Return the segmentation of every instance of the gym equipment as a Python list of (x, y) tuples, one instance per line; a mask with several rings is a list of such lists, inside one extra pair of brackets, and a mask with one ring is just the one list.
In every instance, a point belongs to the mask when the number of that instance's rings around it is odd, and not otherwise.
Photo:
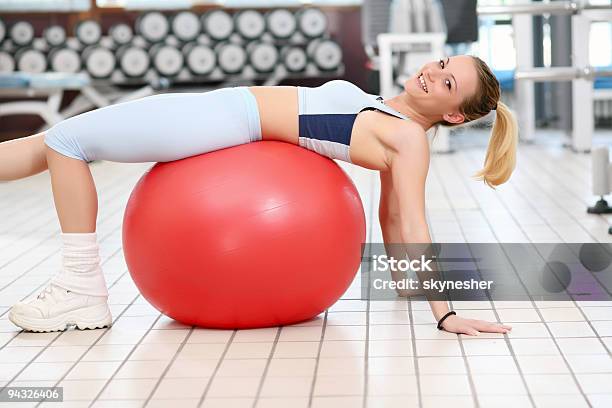
[(284, 67), (290, 72), (298, 72), (302, 71), (306, 68), (308, 60), (305, 50), (297, 46), (286, 46), (281, 50), (280, 57)]
[(203, 15), (201, 19), (203, 31), (216, 41), (223, 41), (228, 39), (234, 30), (234, 21), (228, 12), (221, 10), (213, 10)]
[(16, 46), (20, 47), (28, 45), (33, 41), (34, 35), (34, 31), (33, 26), (29, 22), (23, 21), (19, 21), (12, 25), (9, 32), (9, 36), (12, 41)]
[(45, 54), (42, 51), (29, 47), (19, 49), (15, 55), (17, 70), (29, 73), (40, 73), (44, 72), (47, 68), (47, 62)]
[(536, 82), (541, 81), (571, 81), (577, 79), (583, 79), (591, 81), (598, 77), (612, 77), (612, 70), (606, 69), (596, 70), (592, 67), (589, 66), (585, 67), (557, 67), (535, 68), (519, 70), (515, 71), (515, 80), (531, 80)]
[(58, 47), (64, 44), (67, 37), (65, 29), (61, 26), (57, 25), (53, 25), (46, 28), (43, 33), (43, 37), (48, 45), (48, 46), (53, 47)]
[(106, 78), (110, 77), (116, 65), (116, 59), (114, 54), (109, 49), (96, 45), (92, 45), (83, 50), (82, 57), (83, 64), (87, 72), (94, 78)]
[[(92, 87), (98, 87), (106, 93), (122, 92), (124, 88), (112, 88), (121, 85), (142, 85), (146, 87), (154, 83), (177, 84), (204, 82), (222, 82), (224, 86), (235, 84), (258, 83), (264, 86), (278, 85), (284, 78), (316, 77), (337, 77), (343, 74), (342, 51), (325, 30), (328, 24), (324, 13), (317, 8), (309, 7), (298, 12), (282, 8), (269, 9), (265, 15), (257, 9), (230, 10), (216, 9), (200, 15), (192, 11), (178, 11), (172, 14), (166, 11), (143, 11), (134, 22), (118, 22), (108, 26), (93, 18), (75, 22), (69, 33), (57, 22), (42, 28), (42, 38), (33, 38), (33, 25), (26, 21), (11, 21), (9, 26), (17, 40), (8, 39), (3, 42), (0, 56), (1, 68), (6, 73), (16, 69), (16, 56), (20, 49), (34, 49), (39, 51), (36, 69), (30, 67), (30, 72), (88, 73), (94, 80)], [(104, 106), (109, 99), (98, 93), (87, 96), (87, 103), (94, 101), (94, 106)], [(0, 37), (4, 26), (0, 20)], [(42, 62), (43, 55), (47, 61), (46, 68)], [(91, 93), (91, 87), (87, 87), (85, 92)]]
[(564, 14), (573, 15), (584, 10), (608, 10), (611, 8), (610, 4), (590, 4), (585, 2), (567, 1), (556, 1), (549, 3), (536, 2), (523, 4), (513, 4), (498, 6), (478, 6), (478, 15), (520, 14), (525, 14), (529, 15), (540, 14)]
[(241, 72), (247, 60), (247, 56), (245, 50), (239, 45), (227, 42), (223, 42), (216, 45), (215, 50), (219, 67), (222, 71), (228, 74), (233, 74)]
[(469, 0), (456, 0), (452, 1), (453, 6), (446, 16), (446, 10), (443, 11), (444, 0), (437, 1), (427, 0), (396, 0), (391, 3), (390, 16), (390, 32), (395, 33), (409, 34), (424, 33), (437, 33), (442, 32), (447, 33), (448, 29), (445, 24), (448, 17), (452, 17), (455, 13), (453, 8), (460, 8), (462, 13), (462, 24), (471, 25), (470, 10)]
[[(517, 72), (528, 71), (530, 75), (523, 75), (515, 85), (517, 118), (520, 124), (521, 139), (533, 142), (535, 135), (534, 79), (540, 81), (572, 80), (572, 126), (570, 143), (573, 150), (580, 152), (590, 152), (594, 125), (593, 104), (593, 83), (579, 71), (589, 65), (589, 40), (591, 21), (609, 21), (612, 4), (590, 4), (585, 2), (565, 1), (555, 1), (548, 3), (537, 2), (522, 4), (495, 6), (481, 6), (477, 8), (479, 16), (496, 15), (511, 15), (515, 38)], [(541, 14), (564, 15), (571, 15), (571, 52), (573, 67), (564, 72), (565, 67), (544, 68), (537, 70), (533, 69), (533, 27), (532, 16)], [(538, 72), (535, 77), (530, 74)], [(546, 72), (550, 73), (548, 80)], [(577, 72), (570, 72), (573, 68)]]
[(97, 44), (100, 40), (102, 36), (102, 30), (99, 23), (93, 20), (84, 20), (79, 22), (76, 26), (75, 31), (75, 35), (78, 40), (85, 46)]
[[(167, 88), (167, 81), (152, 81), (149, 85), (123, 92), (117, 91), (103, 93), (93, 86), (90, 75), (83, 73), (74, 74), (70, 73), (49, 72), (34, 74), (19, 72), (0, 73), (0, 95), (3, 99), (8, 97), (12, 101), (0, 103), (0, 117), (10, 115), (23, 114), (38, 115), (46, 122), (37, 132), (43, 131), (67, 118), (92, 109), (141, 98), (155, 93), (157, 89)], [(61, 108), (64, 91), (78, 91), (77, 96), (65, 108)], [(43, 101), (37, 100), (32, 102), (31, 97), (39, 98), (44, 97)], [(26, 100), (14, 100), (17, 98)]]
[(122, 23), (116, 24), (111, 27), (109, 31), (109, 35), (115, 44), (116, 45), (123, 45), (127, 44), (132, 40), (134, 36), (132, 28), (129, 25)]
[(271, 11), (265, 15), (266, 25), (269, 32), (277, 39), (286, 39), (292, 36), (297, 31), (297, 22), (295, 16), (289, 10), (283, 9), (276, 9)]
[(190, 72), (195, 75), (208, 75), (213, 71), (216, 65), (216, 53), (208, 46), (194, 42), (191, 42), (184, 45), (182, 49), (186, 65)]
[(4, 51), (0, 51), (0, 73), (4, 73), (13, 72), (15, 69), (15, 61), (13, 57), (9, 53)]
[(331, 160), (288, 143), (260, 141), (171, 162), (157, 164), (139, 180), (129, 199), (123, 221), (123, 249), (130, 274), (144, 297), (161, 312), (184, 324), (226, 329), (242, 329), (292, 324), (315, 317), (339, 299), (353, 280), (361, 259), (361, 245), (365, 237), (365, 222), (363, 209), (357, 190), (347, 175)]
[(137, 32), (141, 35), (148, 41), (154, 43), (164, 40), (169, 33), (170, 25), (166, 16), (160, 12), (152, 11), (153, 12), (148, 12), (140, 16), (137, 20), (136, 24)]
[[(60, 110), (62, 97), (65, 90), (82, 90), (90, 85), (90, 78), (85, 74), (45, 73), (38, 73), (34, 74), (21, 72), (11, 72), (0, 75), (0, 94), (3, 98), (10, 97), (12, 101), (0, 103), (0, 116), (27, 114), (40, 116), (50, 127), (66, 118)], [(31, 98), (33, 94), (37, 98), (43, 97), (47, 100), (14, 100), (17, 96)]]
[(201, 28), (200, 20), (196, 14), (188, 11), (182, 11), (173, 17), (171, 26), (173, 34), (181, 41), (191, 41), (196, 39), (200, 32)]
[(182, 53), (175, 47), (167, 44), (157, 43), (149, 51), (151, 57), (152, 65), (159, 74), (165, 77), (172, 77), (177, 75), (184, 66), (184, 58)]
[[(567, 81), (572, 81), (573, 95), (581, 95), (585, 99), (580, 99), (576, 97), (572, 98), (574, 102), (572, 105), (571, 115), (573, 124), (570, 128), (572, 133), (572, 146), (575, 150), (587, 153), (592, 149), (590, 145), (594, 128), (593, 95), (593, 83), (596, 78), (612, 77), (612, 70), (608, 69), (595, 69), (589, 66), (581, 67), (574, 66), (570, 67), (554, 67), (522, 69), (515, 72), (515, 78), (518, 82), (518, 87), (525, 83), (532, 88), (534, 82)], [(531, 112), (523, 112), (523, 114), (533, 118)], [(579, 100), (588, 101), (585, 103), (575, 103)], [(526, 132), (530, 131), (528, 126)], [(519, 112), (523, 111), (519, 107)]]
[(149, 54), (142, 48), (135, 45), (126, 45), (117, 50), (116, 54), (119, 62), (119, 67), (124, 74), (129, 77), (139, 77), (145, 74), (150, 67), (151, 61)]
[(322, 71), (334, 70), (338, 68), (342, 61), (342, 50), (340, 46), (332, 40), (324, 39), (317, 39), (310, 42), (307, 47), (306, 52), (319, 69), (324, 70)]
[(247, 40), (252, 40), (259, 39), (266, 29), (265, 19), (261, 13), (255, 10), (244, 10), (236, 13), (234, 17), (235, 21), (235, 26), (237, 33)]
[[(602, 147), (593, 148), (591, 155), (592, 159), (592, 190), (594, 195), (600, 196), (600, 199), (596, 202), (594, 206), (587, 208), (587, 212), (593, 214), (605, 214), (612, 213), (612, 208), (604, 198), (604, 196), (609, 194), (612, 190), (612, 164), (609, 157), (609, 146), (600, 146)], [(608, 233), (612, 235), (612, 227), (609, 227)]]
[(477, 0), (440, 0), (442, 6), (447, 36), (446, 44), (461, 44), (478, 42), (478, 33)]
[(49, 66), (53, 72), (78, 73), (81, 69), (81, 59), (77, 51), (73, 49), (65, 47), (51, 49), (48, 55)]
[(612, 209), (604, 198), (604, 196), (609, 194), (612, 190), (612, 163), (610, 163), (608, 146), (602, 146), (593, 149), (591, 154), (592, 160), (592, 191), (594, 195), (600, 196), (600, 200), (597, 201), (595, 205), (587, 209), (587, 213), (598, 214), (612, 213)]
[(277, 48), (272, 44), (259, 41), (255, 41), (248, 44), (247, 49), (248, 59), (251, 65), (256, 71), (261, 73), (272, 72), (275, 68), (279, 60), (279, 54)]
[(296, 19), (297, 17), (299, 31), (308, 38), (314, 38), (322, 36), (326, 32), (328, 24), (326, 15), (321, 10), (314, 8), (307, 8), (301, 10), (296, 13)]

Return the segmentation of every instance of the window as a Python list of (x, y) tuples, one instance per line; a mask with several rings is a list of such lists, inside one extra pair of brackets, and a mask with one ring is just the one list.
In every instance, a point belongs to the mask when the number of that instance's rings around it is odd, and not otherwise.
[(589, 64), (596, 67), (601, 66), (612, 66), (612, 23), (608, 22), (595, 22), (591, 24), (589, 51)]
[(83, 11), (90, 10), (90, 0), (2, 0), (0, 3), (0, 10), (5, 11)]

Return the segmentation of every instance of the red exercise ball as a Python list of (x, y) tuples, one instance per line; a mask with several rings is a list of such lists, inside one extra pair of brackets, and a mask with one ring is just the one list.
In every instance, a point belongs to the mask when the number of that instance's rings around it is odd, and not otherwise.
[(352, 281), (360, 264), (362, 244), (365, 238), (365, 223), (363, 207), (355, 186), (341, 168), (330, 159), (289, 143), (260, 141), (171, 162), (158, 163), (139, 180), (128, 201), (123, 224), (123, 247), (128, 268), (134, 281), (144, 297), (161, 312), (182, 323), (211, 328), (238, 329), (285, 325), (313, 318), (337, 301)]

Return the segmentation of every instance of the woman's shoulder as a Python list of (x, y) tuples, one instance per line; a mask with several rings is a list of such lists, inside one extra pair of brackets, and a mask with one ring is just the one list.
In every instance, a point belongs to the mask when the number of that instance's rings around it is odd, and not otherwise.
[(406, 158), (412, 160), (416, 157), (429, 157), (430, 153), (429, 139), (424, 129), (419, 125), (411, 121), (403, 121), (398, 128), (398, 131), (395, 138), (395, 143), (394, 150), (399, 158), (402, 159)]
[(377, 117), (378, 126), (377, 127), (381, 133), (381, 136), (385, 139), (393, 142), (398, 148), (402, 145), (409, 143), (418, 142), (427, 139), (426, 133), (422, 127), (410, 119), (400, 119), (381, 112), (375, 112)]

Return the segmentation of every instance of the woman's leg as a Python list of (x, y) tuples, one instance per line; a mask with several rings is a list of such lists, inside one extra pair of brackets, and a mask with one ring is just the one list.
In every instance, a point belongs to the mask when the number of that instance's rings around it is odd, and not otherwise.
[(44, 141), (44, 133), (39, 133), (31, 136), (0, 143), (0, 181), (11, 181), (31, 176), (39, 173), (47, 169), (46, 154), (46, 147)]
[(63, 233), (95, 233), (98, 207), (97, 193), (93, 178), (88, 165), (85, 161), (64, 156), (50, 148), (46, 147), (46, 160), (51, 177), (52, 188), (55, 205), (61, 228)]
[(45, 133), (44, 141), (47, 146), (45, 156), (50, 171), (55, 204), (62, 229), (63, 252), (62, 269), (38, 297), (16, 304), (11, 310), (9, 318), (20, 327), (35, 331), (49, 331), (62, 330), (69, 324), (75, 324), (80, 328), (104, 327), (112, 323), (107, 302), (108, 294), (101, 268), (95, 232), (97, 211), (97, 197), (94, 183), (87, 162), (95, 160), (130, 162), (171, 161), (261, 139), (261, 131), (255, 98), (247, 89), (237, 89), (223, 89), (206, 93), (172, 94), (158, 95), (103, 108), (65, 120)]
[(46, 161), (50, 174), (55, 205), (62, 232), (62, 268), (47, 287), (36, 297), (16, 304), (11, 310), (9, 317), (12, 322), (26, 330), (46, 332), (66, 329), (68, 325), (73, 324), (82, 329), (110, 326), (112, 319), (107, 302), (108, 293), (100, 264), (99, 249), (95, 232), (98, 204), (96, 188), (87, 162), (65, 156), (45, 146)]

